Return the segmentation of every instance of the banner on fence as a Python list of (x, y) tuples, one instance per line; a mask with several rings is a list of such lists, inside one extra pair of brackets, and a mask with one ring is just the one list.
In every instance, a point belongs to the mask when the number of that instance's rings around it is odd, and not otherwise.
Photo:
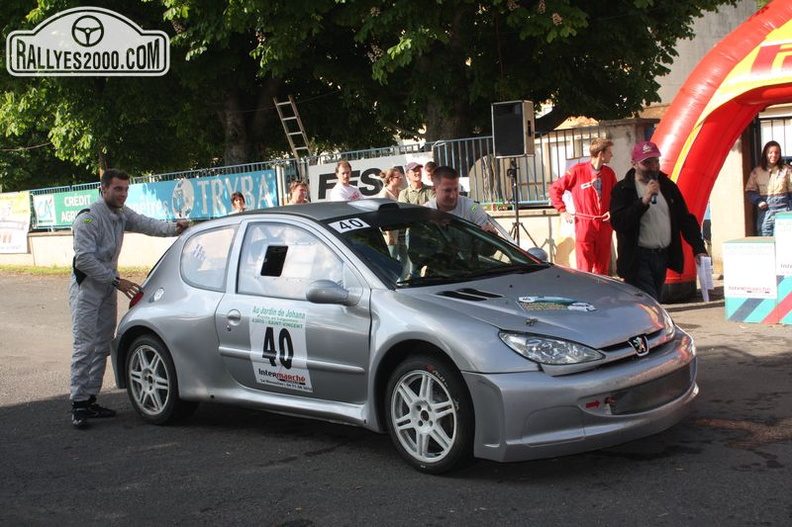
[(30, 191), (4, 193), (0, 194), (0, 253), (11, 254), (23, 254), (28, 252), (27, 235), (30, 225), (31, 212), (30, 205)]
[[(423, 164), (431, 159), (431, 154), (423, 153), (417, 155), (413, 154), (407, 154), (355, 160), (351, 161), (352, 173), (350, 180), (351, 185), (357, 187), (363, 197), (368, 198), (376, 196), (382, 188), (383, 182), (379, 175), (383, 171), (393, 167), (400, 167), (403, 171), (406, 164), (413, 161)], [(309, 166), (309, 182), (312, 201), (319, 201), (327, 199), (330, 191), (337, 182), (335, 171), (337, 163)]]
[[(231, 212), (231, 193), (242, 192), (248, 209), (266, 208), (278, 205), (276, 174), (274, 170), (262, 170), (234, 174), (144, 183), (130, 184), (126, 205), (140, 214), (163, 220), (185, 219), (200, 220), (223, 216)], [(99, 193), (97, 189), (33, 195), (33, 204), (36, 228), (67, 228), (71, 226), (77, 213), (98, 199)]]

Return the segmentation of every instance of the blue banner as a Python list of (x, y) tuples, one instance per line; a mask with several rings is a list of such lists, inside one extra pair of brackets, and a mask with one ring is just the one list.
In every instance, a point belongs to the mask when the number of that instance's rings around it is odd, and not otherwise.
[[(231, 195), (235, 192), (241, 192), (245, 198), (247, 210), (277, 206), (279, 202), (277, 194), (277, 179), (275, 170), (262, 170), (226, 175), (202, 177), (147, 183), (130, 184), (126, 205), (141, 214), (161, 220), (187, 219), (192, 220), (203, 220), (227, 215), (231, 210)], [(98, 198), (98, 190), (86, 190), (37, 195), (33, 197), (36, 227), (68, 228), (79, 210), (87, 207)]]
[(126, 205), (141, 214), (155, 218), (169, 220), (184, 218), (192, 220), (207, 219), (227, 215), (231, 210), (231, 193), (241, 192), (245, 198), (247, 210), (278, 206), (276, 173), (273, 169), (235, 174), (193, 178), (151, 183), (135, 184), (130, 187)]

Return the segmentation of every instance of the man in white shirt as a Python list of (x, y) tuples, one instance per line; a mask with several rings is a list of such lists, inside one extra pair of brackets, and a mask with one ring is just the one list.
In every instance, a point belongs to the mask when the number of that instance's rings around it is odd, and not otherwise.
[(359, 200), (361, 195), (358, 189), (350, 184), (350, 180), (352, 173), (351, 164), (347, 161), (343, 159), (338, 162), (335, 172), (339, 182), (331, 189), (328, 198), (329, 201), (352, 201)]
[(436, 197), (426, 202), (424, 206), (450, 213), (476, 224), (486, 231), (497, 233), (496, 229), (490, 222), (490, 217), (483, 209), (481, 205), (473, 200), (459, 194), (459, 173), (450, 166), (441, 166), (436, 168), (433, 174), (433, 184)]

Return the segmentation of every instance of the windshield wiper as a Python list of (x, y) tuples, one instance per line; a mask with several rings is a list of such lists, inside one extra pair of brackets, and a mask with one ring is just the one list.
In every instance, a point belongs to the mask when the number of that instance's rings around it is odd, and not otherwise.
[(522, 263), (520, 264), (515, 264), (489, 268), (472, 271), (464, 275), (466, 279), (477, 278), (488, 276), (496, 276), (506, 274), (518, 273), (522, 274), (527, 273), (531, 273), (548, 267), (548, 265), (543, 263)]
[(399, 287), (406, 287), (419, 286), (434, 285), (459, 282), (464, 280), (464, 278), (457, 276), (411, 276), (397, 281), (396, 284)]

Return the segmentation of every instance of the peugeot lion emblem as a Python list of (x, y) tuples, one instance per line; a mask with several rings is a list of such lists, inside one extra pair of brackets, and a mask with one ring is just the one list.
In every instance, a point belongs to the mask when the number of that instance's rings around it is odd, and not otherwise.
[(644, 335), (641, 335), (630, 338), (629, 342), (636, 351), (637, 356), (641, 357), (646, 355), (649, 351), (649, 346), (647, 337)]

